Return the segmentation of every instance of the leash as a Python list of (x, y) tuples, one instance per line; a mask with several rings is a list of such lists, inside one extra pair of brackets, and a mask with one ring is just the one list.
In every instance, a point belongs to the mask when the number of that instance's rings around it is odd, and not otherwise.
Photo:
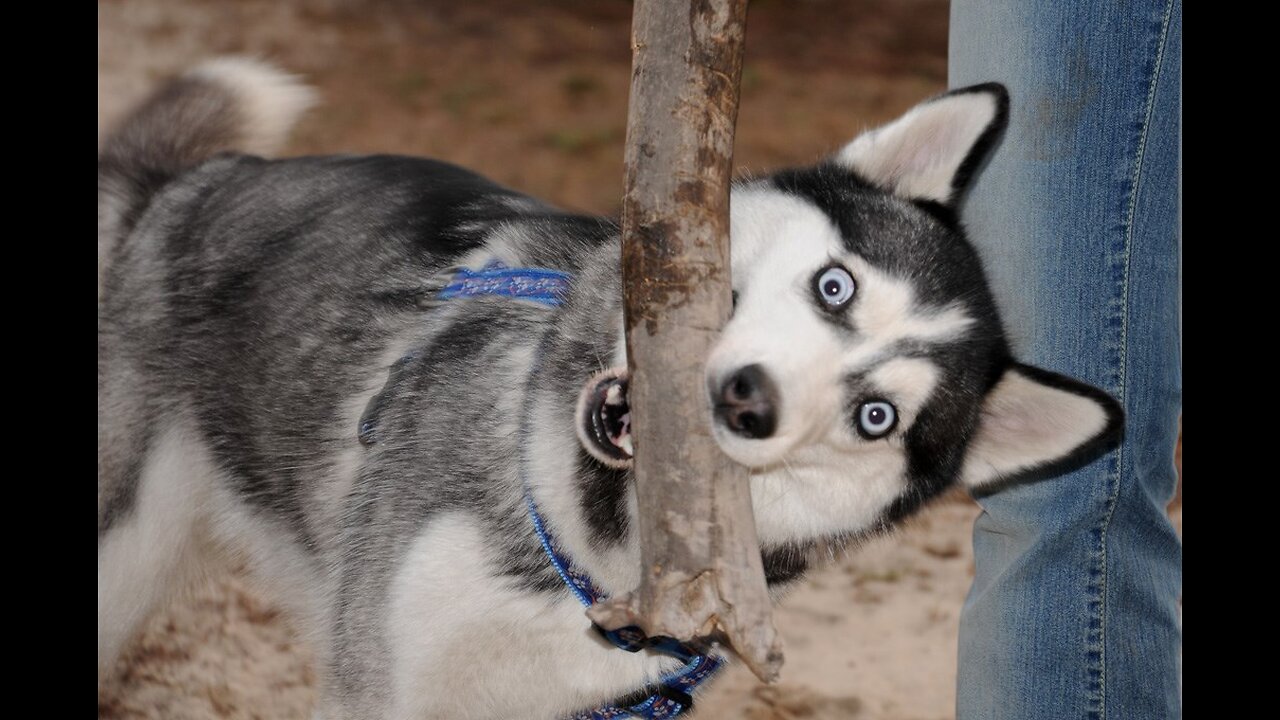
[[(672, 638), (646, 636), (640, 628), (633, 626), (607, 631), (593, 624), (594, 629), (613, 645), (631, 653), (648, 649), (678, 659), (683, 667), (661, 676), (657, 683), (597, 708), (577, 712), (565, 720), (612, 720), (616, 718), (635, 717), (647, 720), (663, 720), (679, 716), (693, 708), (692, 692), (724, 665), (721, 658), (700, 652), (697, 648)], [(541, 268), (511, 268), (495, 260), (478, 270), (455, 268), (452, 278), (434, 297), (440, 301), (489, 296), (528, 300), (552, 307), (560, 307), (569, 290), (572, 275), (561, 271)], [(525, 392), (525, 407), (521, 418), (519, 451), (520, 475), (525, 503), (533, 528), (545, 555), (567, 588), (582, 605), (587, 608), (606, 599), (587, 574), (577, 570), (561, 552), (536, 505), (525, 473), (530, 399), (533, 395), (533, 380), (538, 374), (546, 338), (537, 347)]]
[[(702, 654), (688, 644), (666, 637), (648, 637), (637, 626), (628, 626), (614, 630), (606, 630), (593, 623), (593, 628), (614, 646), (633, 653), (648, 649), (679, 659), (684, 665), (679, 669), (662, 676), (655, 685), (595, 709), (575, 713), (567, 720), (609, 720), (628, 716), (655, 720), (677, 717), (693, 707), (692, 692), (715, 673), (724, 661), (713, 655)], [(589, 576), (573, 569), (572, 565), (559, 551), (530, 493), (521, 462), (521, 475), (526, 505), (543, 551), (566, 586), (585, 608), (608, 598), (595, 587)], [(528, 436), (522, 429), (522, 439)]]

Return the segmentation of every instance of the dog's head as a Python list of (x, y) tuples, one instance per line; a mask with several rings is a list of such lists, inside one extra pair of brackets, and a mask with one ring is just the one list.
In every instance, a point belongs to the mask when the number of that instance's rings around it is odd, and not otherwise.
[[(1115, 401), (1088, 385), (1013, 361), (979, 259), (957, 220), (956, 202), (1006, 124), (1007, 96), (1001, 85), (981, 85), (948, 93), (921, 104), (890, 125), (862, 134), (824, 163), (739, 184), (733, 190), (731, 228), (735, 311), (707, 362), (706, 379), (716, 438), (727, 455), (750, 468), (760, 540), (773, 544), (853, 534), (890, 523), (957, 482), (978, 490), (1079, 462), (1119, 434), (1121, 413)], [(624, 373), (605, 373), (586, 386), (579, 404), (578, 426), (585, 448), (604, 463), (623, 466), (630, 458)]]

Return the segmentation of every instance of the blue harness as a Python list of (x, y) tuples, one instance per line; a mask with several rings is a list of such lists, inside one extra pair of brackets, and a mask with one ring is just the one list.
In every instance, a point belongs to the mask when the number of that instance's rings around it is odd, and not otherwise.
[(554, 307), (562, 303), (569, 290), (571, 277), (568, 273), (556, 270), (539, 268), (512, 268), (494, 259), (478, 271), (463, 267), (457, 268), (449, 282), (437, 293), (437, 299), (442, 300), (488, 296), (495, 296), (529, 300)]
[[(616, 647), (632, 652), (648, 649), (676, 658), (683, 663), (682, 667), (661, 677), (656, 684), (597, 708), (575, 713), (566, 720), (611, 720), (615, 718), (633, 717), (656, 720), (677, 717), (692, 707), (692, 691), (724, 664), (721, 658), (700, 652), (689, 645), (670, 638), (646, 636), (638, 627), (630, 626), (610, 631), (595, 626), (596, 630)], [(561, 271), (539, 268), (511, 268), (495, 260), (479, 270), (459, 268), (435, 298), (441, 300), (494, 296), (529, 300), (554, 308), (563, 302), (569, 289), (571, 276)], [(533, 499), (524, 470), (524, 447), (521, 441), (521, 478), (526, 506), (536, 534), (547, 558), (565, 585), (585, 608), (606, 599), (587, 575), (574, 569), (570, 561), (560, 552)], [(521, 437), (526, 439), (530, 435), (522, 419)], [(535, 362), (534, 375), (541, 357), (540, 351)]]

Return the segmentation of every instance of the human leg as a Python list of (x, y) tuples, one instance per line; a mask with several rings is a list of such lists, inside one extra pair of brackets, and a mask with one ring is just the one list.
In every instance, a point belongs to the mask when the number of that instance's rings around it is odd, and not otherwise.
[(1181, 545), (1164, 512), (1176, 482), (1172, 459), (1181, 404), (1180, 292), (1180, 214), (1181, 1), (1135, 3), (953, 0), (950, 81), (956, 86), (995, 79), (1010, 86), (1012, 105), (1009, 133), (969, 196), (962, 217), (991, 267), (991, 278), (1019, 355), (1028, 361), (1095, 383), (1123, 400), (1129, 427), (1118, 450), (1067, 476), (1007, 490), (981, 499), (984, 511), (975, 528), (976, 578), (962, 617), (958, 704), (960, 718), (1175, 717), (1181, 714), (1177, 659), (1182, 638), (1176, 607), (1181, 591)]

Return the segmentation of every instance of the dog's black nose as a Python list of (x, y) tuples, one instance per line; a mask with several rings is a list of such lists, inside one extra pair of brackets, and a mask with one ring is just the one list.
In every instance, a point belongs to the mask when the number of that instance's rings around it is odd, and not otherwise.
[(777, 429), (777, 388), (761, 365), (753, 364), (739, 369), (726, 379), (714, 400), (716, 417), (733, 433), (749, 439), (762, 439), (770, 437)]

